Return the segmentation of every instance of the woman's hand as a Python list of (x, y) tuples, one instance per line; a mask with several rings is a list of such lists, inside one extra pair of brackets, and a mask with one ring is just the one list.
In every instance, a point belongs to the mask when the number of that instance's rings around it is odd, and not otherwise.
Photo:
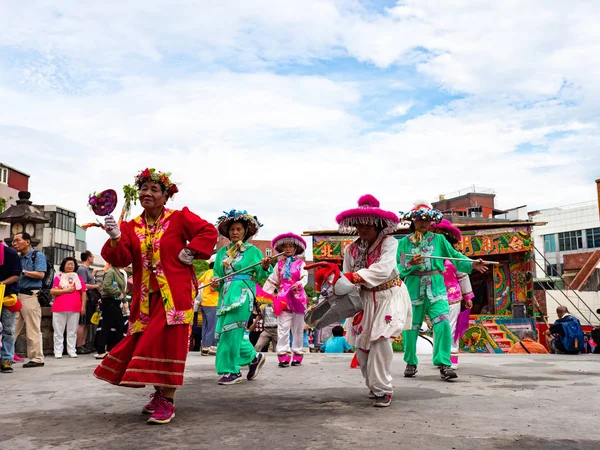
[(221, 283), (217, 278), (213, 278), (210, 285), (212, 289), (217, 290), (220, 288), (220, 283)]
[(471, 309), (473, 305), (473, 304), (472, 300), (468, 299), (470, 300), (465, 300), (465, 308), (467, 309)]
[(70, 287), (63, 289), (63, 293), (71, 293), (75, 291), (75, 287), (74, 286), (70, 286)]
[(272, 258), (266, 257), (265, 256), (261, 262), (261, 266), (264, 270), (268, 270), (270, 265), (271, 259)]
[(473, 269), (476, 270), (481, 273), (486, 273), (488, 270), (487, 263), (485, 263), (481, 260), (483, 259), (478, 259), (473, 265)]
[(105, 223), (104, 226), (105, 230), (111, 239), (115, 240), (119, 238), (121, 234), (119, 226), (115, 220), (111, 215), (107, 215), (105, 219)]
[(194, 258), (195, 254), (194, 253), (191, 249), (185, 248), (180, 251), (180, 252), (178, 257), (181, 262), (186, 265), (192, 265), (193, 263)]
[(424, 260), (424, 258), (422, 255), (418, 254), (413, 256), (412, 257), (408, 262), (409, 265), (413, 266), (423, 264)]

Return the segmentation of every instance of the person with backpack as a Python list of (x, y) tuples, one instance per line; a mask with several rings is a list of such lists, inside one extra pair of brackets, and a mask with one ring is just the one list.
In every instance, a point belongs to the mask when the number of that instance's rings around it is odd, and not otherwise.
[(569, 313), (566, 306), (561, 305), (556, 308), (558, 320), (545, 331), (547, 343), (551, 353), (560, 354), (577, 354), (584, 351), (584, 336), (579, 319)]
[(47, 261), (44, 254), (34, 250), (31, 246), (31, 236), (25, 232), (14, 235), (12, 243), (14, 248), (20, 256), (22, 270), (19, 282), (19, 292), (18, 297), (22, 304), (22, 309), (16, 314), (15, 331), (15, 336), (19, 336), (24, 326), (26, 326), (27, 350), (27, 355), (30, 361), (24, 364), (24, 368), (44, 367), (44, 360), (41, 327), (41, 306), (38, 300), (38, 295), (42, 289), (47, 272)]

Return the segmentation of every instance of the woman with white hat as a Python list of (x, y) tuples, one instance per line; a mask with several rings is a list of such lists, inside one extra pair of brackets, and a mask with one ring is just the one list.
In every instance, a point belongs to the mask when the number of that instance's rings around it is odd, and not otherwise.
[(357, 208), (342, 212), (336, 217), (340, 232), (356, 232), (359, 238), (345, 249), (343, 265), (344, 275), (359, 288), (364, 309), (346, 322), (348, 333), (347, 339), (349, 344), (357, 348), (356, 355), (371, 398), (375, 407), (385, 407), (390, 406), (393, 392), (391, 372), (391, 365), (393, 358), (392, 342), (406, 327), (411, 325), (411, 311), (410, 298), (405, 285), (400, 279), (396, 265), (397, 239), (386, 234), (395, 231), (399, 219), (394, 213), (380, 209), (380, 202), (371, 195), (365, 195), (359, 199)]

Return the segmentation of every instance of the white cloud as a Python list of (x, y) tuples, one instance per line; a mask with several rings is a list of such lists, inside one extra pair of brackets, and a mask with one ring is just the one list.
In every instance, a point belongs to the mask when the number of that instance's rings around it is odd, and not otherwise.
[(410, 103), (405, 103), (397, 105), (389, 111), (388, 112), (389, 115), (394, 116), (402, 116), (406, 115), (408, 111), (412, 108), (413, 104), (412, 102), (408, 102)]

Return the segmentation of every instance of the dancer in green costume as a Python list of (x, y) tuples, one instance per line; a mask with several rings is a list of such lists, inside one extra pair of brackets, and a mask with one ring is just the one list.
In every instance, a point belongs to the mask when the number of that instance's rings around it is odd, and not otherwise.
[(401, 218), (405, 221), (412, 221), (411, 228), (412, 233), (398, 242), (397, 260), (400, 277), (404, 279), (410, 294), (413, 311), (412, 318), (412, 329), (403, 332), (404, 350), (404, 359), (407, 365), (404, 373), (405, 377), (414, 377), (417, 372), (418, 359), (416, 355), (416, 343), (420, 327), (427, 314), (433, 325), (434, 335), (433, 364), (439, 367), (442, 379), (447, 380), (457, 378), (457, 374), (451, 369), (451, 354), (452, 336), (449, 321), (449, 307), (443, 274), (444, 266), (444, 259), (430, 259), (422, 256), (433, 256), (459, 258), (465, 261), (453, 261), (458, 271), (469, 274), (475, 268), (484, 266), (484, 262), (471, 260), (454, 249), (442, 235), (433, 233), (429, 229), (432, 222), (439, 223), (443, 217), (442, 213), (421, 202)]
[[(216, 371), (221, 377), (218, 384), (225, 385), (237, 384), (242, 381), (240, 366), (249, 366), (247, 380), (254, 380), (265, 362), (265, 356), (255, 351), (251, 343), (244, 338), (245, 328), (253, 308), (256, 291), (256, 281), (266, 279), (269, 274), (269, 258), (263, 258), (262, 251), (247, 241), (256, 234), (261, 225), (256, 217), (250, 215), (245, 211), (232, 210), (218, 219), (217, 226), (220, 234), (229, 237), (231, 244), (220, 249), (216, 255), (214, 269), (215, 279), (212, 284), (213, 288), (219, 292), (219, 300), (217, 310), (217, 322), (215, 336), (218, 340), (216, 359)], [(240, 274), (231, 276), (221, 281), (215, 280), (260, 262), (260, 264)]]

